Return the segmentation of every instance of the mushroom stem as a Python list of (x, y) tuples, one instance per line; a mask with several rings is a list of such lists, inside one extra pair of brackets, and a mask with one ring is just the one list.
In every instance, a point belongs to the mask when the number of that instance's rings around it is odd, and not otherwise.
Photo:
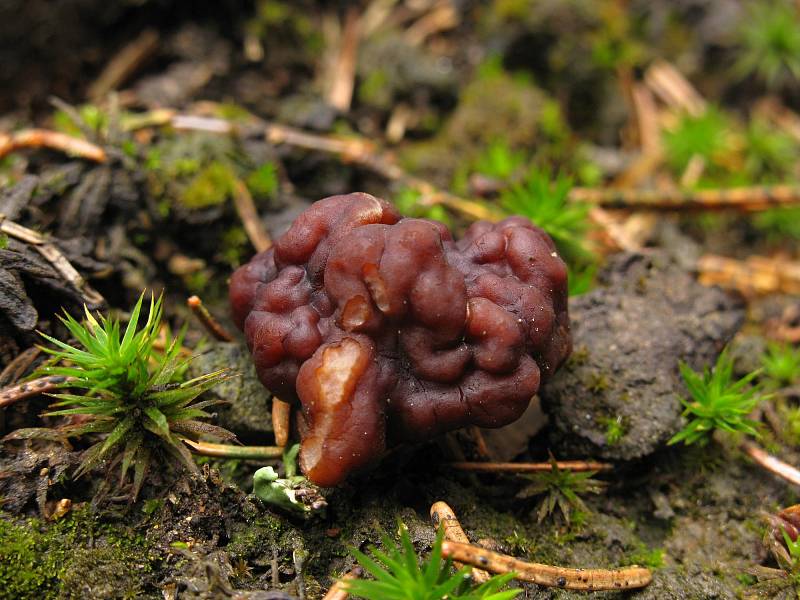
[[(455, 514), (451, 507), (446, 503), (442, 501), (437, 501), (431, 507), (430, 512), (431, 520), (435, 527), (441, 526), (444, 531), (444, 536), (447, 541), (469, 544), (469, 540)], [(480, 569), (474, 569), (471, 574), (473, 581), (478, 584), (485, 583), (489, 578), (489, 573)], [(453, 566), (460, 569), (463, 565), (456, 561)]]
[[(451, 468), (464, 471), (481, 472), (522, 473), (541, 472), (550, 472), (554, 468), (551, 462), (545, 462), (452, 462), (446, 464)], [(557, 469), (576, 472), (595, 471), (609, 471), (613, 469), (613, 464), (591, 461), (556, 461)]]
[(62, 376), (46, 376), (2, 389), (0, 389), (0, 408), (7, 406), (24, 399), (41, 394), (54, 391), (60, 388), (66, 383), (74, 379)]
[(194, 295), (187, 299), (187, 305), (203, 326), (216, 340), (226, 342), (231, 342), (234, 338), (208, 310), (198, 296)]
[(281, 458), (284, 451), (284, 447), (272, 446), (242, 446), (222, 444), (199, 442), (184, 438), (183, 440), (195, 453), (206, 456), (234, 459), (270, 459)]
[(291, 405), (273, 396), (272, 409), (272, 423), (275, 440), (276, 445), (280, 447), (286, 447), (289, 437), (290, 421)]
[(448, 541), (442, 543), (442, 555), (464, 563), (483, 568), (494, 573), (514, 573), (517, 579), (534, 583), (538, 585), (584, 591), (619, 590), (646, 587), (652, 580), (652, 574), (650, 570), (642, 567), (634, 566), (617, 569), (581, 569), (560, 567), (528, 562), (472, 545)]
[(334, 583), (324, 597), (323, 600), (347, 600), (349, 593), (347, 589), (347, 582), (350, 580), (356, 579), (362, 576), (363, 572), (362, 567), (357, 566), (343, 576)]

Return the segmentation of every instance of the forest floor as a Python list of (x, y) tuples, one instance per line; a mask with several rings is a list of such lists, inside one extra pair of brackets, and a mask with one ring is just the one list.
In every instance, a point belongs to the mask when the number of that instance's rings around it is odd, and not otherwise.
[[(706, 445), (666, 444), (686, 424), (680, 399), (688, 394), (678, 363), (701, 371), (728, 345), (738, 378), (763, 367), (755, 382), (766, 396), (754, 414), (760, 434), (754, 443), (787, 464), (800, 464), (800, 257), (800, 79), (800, 39), (794, 54), (768, 55), (763, 40), (780, 28), (754, 7), (734, 0), (658, 1), (436, 1), (300, 2), (209, 3), (189, 11), (178, 2), (10, 2), (0, 5), (0, 245), (0, 434), (63, 423), (63, 417), (42, 416), (53, 398), (34, 394), (3, 408), (2, 389), (25, 381), (45, 360), (40, 332), (68, 341), (68, 332), (55, 316), (63, 309), (78, 317), (84, 305), (125, 318), (144, 289), (163, 294), (165, 319), (175, 329), (188, 322), (184, 344), (195, 375), (230, 366), (238, 376), (206, 393), (226, 401), (215, 419), (249, 446), (274, 444), (270, 394), (257, 381), (242, 335), (219, 342), (195, 319), (186, 299), (196, 294), (230, 332), (227, 281), (233, 270), (270, 245), (311, 201), (358, 190), (393, 201), (405, 215), (444, 220), (458, 236), (473, 220), (520, 212), (549, 231), (569, 265), (574, 354), (522, 421), (501, 432), (458, 431), (426, 444), (398, 448), (372, 472), (324, 493), (327, 508), (298, 516), (253, 497), (253, 471), (278, 462), (196, 456), (199, 475), (165, 465), (152, 469), (135, 503), (111, 491), (100, 469), (72, 478), (91, 435), (76, 440), (8, 439), (0, 444), (0, 598), (322, 598), (334, 581), (356, 565), (351, 548), (365, 549), (404, 523), (418, 552), (427, 553), (436, 534), (428, 513), (437, 500), (451, 505), (471, 541), (516, 557), (553, 565), (608, 568), (637, 564), (653, 569), (653, 583), (641, 590), (593, 593), (597, 598), (700, 599), (793, 596), (799, 570), (784, 577), (768, 547), (768, 516), (798, 501), (797, 486), (767, 469), (742, 436), (715, 435)], [(541, 519), (529, 475), (459, 471), (453, 461), (545, 461), (555, 458), (606, 461), (612, 468), (595, 474), (605, 488)], [(529, 599), (580, 597), (580, 593), (515, 582)], [(797, 32), (800, 20), (793, 2), (772, 7)], [(753, 586), (766, 569), (778, 578), (772, 588)]]

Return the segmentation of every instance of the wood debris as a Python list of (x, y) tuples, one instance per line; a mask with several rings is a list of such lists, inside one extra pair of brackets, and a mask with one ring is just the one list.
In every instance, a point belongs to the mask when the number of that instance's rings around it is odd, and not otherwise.
[(771, 258), (759, 256), (751, 256), (741, 260), (714, 255), (704, 255), (697, 261), (698, 280), (705, 285), (717, 285), (724, 288), (737, 290), (746, 296), (762, 295), (773, 293), (800, 294), (800, 263), (780, 258)]
[(569, 195), (570, 200), (591, 203), (610, 209), (662, 211), (709, 211), (732, 210), (744, 212), (762, 211), (766, 209), (800, 204), (800, 185), (774, 185), (772, 186), (755, 186), (724, 189), (709, 189), (686, 191), (676, 189), (666, 190), (628, 190), (605, 188), (573, 188)]
[(357, 566), (343, 576), (334, 583), (324, 597), (323, 600), (347, 600), (349, 593), (347, 590), (347, 582), (360, 577), (363, 575), (363, 569)]
[(235, 339), (208, 310), (199, 297), (195, 295), (187, 299), (187, 305), (203, 326), (216, 340), (224, 342), (230, 342)]
[(88, 96), (96, 101), (126, 82), (156, 51), (159, 44), (159, 33), (153, 29), (145, 29), (132, 41), (124, 46), (108, 63), (99, 76), (88, 89)]
[(0, 232), (33, 246), (74, 289), (81, 294), (86, 305), (90, 307), (99, 307), (106, 303), (102, 295), (91, 287), (64, 256), (62, 252), (42, 234), (13, 222), (0, 213)]
[(46, 148), (63, 152), (68, 155), (82, 158), (99, 163), (104, 163), (108, 159), (104, 149), (86, 140), (55, 131), (40, 129), (26, 129), (10, 133), (0, 133), (0, 159), (15, 151), (27, 148)]
[[(458, 470), (476, 472), (509, 473), (525, 473), (548, 472), (553, 471), (553, 464), (549, 462), (462, 462), (447, 463), (448, 467)], [(602, 462), (573, 460), (575, 461), (556, 461), (557, 469), (576, 472), (599, 471), (609, 471), (613, 469), (613, 464)]]
[(465, 543), (446, 541), (442, 543), (442, 556), (496, 573), (515, 573), (515, 578), (544, 586), (583, 591), (622, 590), (641, 588), (647, 586), (652, 580), (652, 574), (649, 569), (637, 566), (614, 569), (588, 569), (560, 567), (528, 562), (509, 556)]
[[(430, 515), (432, 522), (435, 527), (442, 527), (444, 531), (444, 538), (449, 541), (469, 544), (469, 540), (465, 533), (452, 508), (446, 503), (442, 501), (438, 501), (431, 506)], [(471, 574), (473, 581), (477, 584), (485, 583), (490, 577), (488, 573), (481, 569), (474, 569)], [(457, 562), (453, 565), (459, 570), (463, 565)]]
[(275, 446), (251, 446), (223, 444), (194, 441), (183, 437), (183, 441), (197, 454), (207, 456), (234, 459), (248, 459), (252, 460), (275, 459), (282, 457), (286, 448)]

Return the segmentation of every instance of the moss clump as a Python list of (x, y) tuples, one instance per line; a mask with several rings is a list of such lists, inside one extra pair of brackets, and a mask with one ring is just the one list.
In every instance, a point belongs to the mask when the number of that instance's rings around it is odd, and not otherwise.
[(265, 162), (253, 171), (247, 176), (246, 183), (247, 187), (256, 198), (271, 199), (277, 194), (279, 183), (277, 169), (274, 163), (270, 162)]
[(180, 199), (181, 203), (189, 209), (199, 209), (206, 208), (224, 203), (230, 195), (235, 181), (235, 175), (230, 167), (222, 162), (216, 161), (211, 163), (199, 172), (188, 185)]
[(0, 517), (0, 596), (10, 598), (132, 598), (141, 594), (152, 572), (151, 557), (142, 537), (134, 535), (127, 529), (98, 523), (86, 509), (74, 513), (58, 523), (49, 524), (37, 519), (11, 521)]
[(448, 183), (460, 165), (473, 165), (484, 149), (500, 140), (512, 150), (529, 147), (540, 138), (542, 110), (547, 97), (540, 89), (523, 77), (515, 77), (503, 71), (499, 63), (490, 61), (480, 69), (475, 79), (462, 90), (459, 104), (439, 134), (430, 140), (407, 146), (401, 154), (401, 161), (412, 171), (434, 177), (446, 174)]
[(600, 419), (600, 423), (605, 426), (605, 432), (606, 444), (611, 445), (609, 446), (619, 443), (627, 432), (628, 428), (627, 419), (621, 415), (618, 415), (614, 417), (605, 417)]
[(609, 389), (610, 385), (608, 378), (603, 372), (593, 372), (588, 377), (586, 383), (586, 387), (592, 392), (596, 394), (602, 393)]
[(281, 547), (281, 540), (287, 531), (286, 523), (276, 516), (269, 513), (265, 513), (250, 524), (233, 535), (227, 549), (232, 557), (250, 559), (266, 554), (270, 555), (277, 548)]

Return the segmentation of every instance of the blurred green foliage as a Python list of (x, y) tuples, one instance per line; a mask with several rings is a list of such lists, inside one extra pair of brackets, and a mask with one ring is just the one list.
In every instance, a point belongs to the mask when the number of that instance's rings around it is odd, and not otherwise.
[(751, 0), (747, 5), (738, 35), (739, 47), (739, 55), (734, 69), (740, 77), (757, 76), (771, 89), (776, 89), (789, 84), (795, 84), (800, 77), (800, 17), (796, 4), (790, 0)]

